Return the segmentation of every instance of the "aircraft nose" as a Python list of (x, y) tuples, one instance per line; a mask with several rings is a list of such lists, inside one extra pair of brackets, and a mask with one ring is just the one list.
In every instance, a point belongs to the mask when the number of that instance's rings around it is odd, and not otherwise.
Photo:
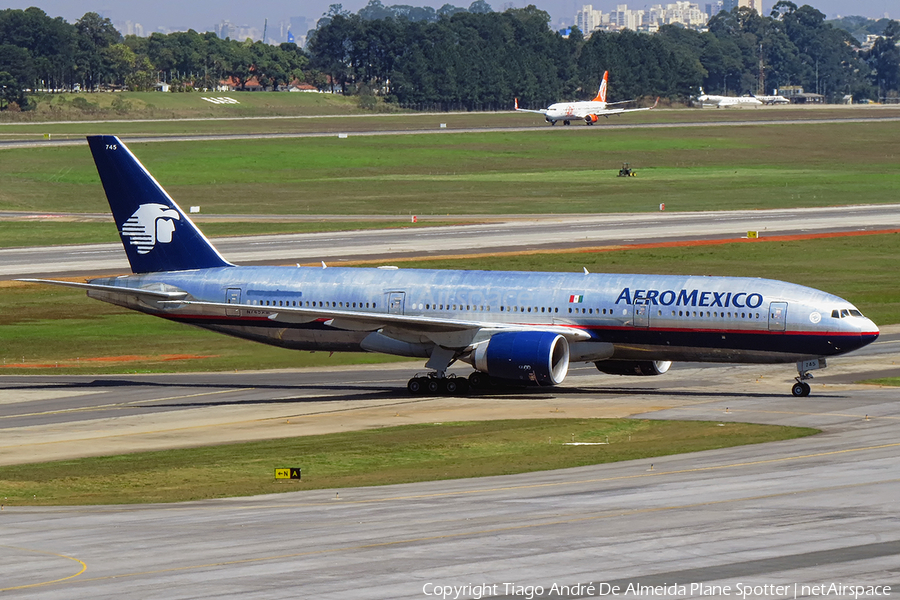
[(867, 318), (863, 318), (859, 324), (860, 346), (864, 346), (875, 341), (880, 336), (880, 330), (874, 322)]

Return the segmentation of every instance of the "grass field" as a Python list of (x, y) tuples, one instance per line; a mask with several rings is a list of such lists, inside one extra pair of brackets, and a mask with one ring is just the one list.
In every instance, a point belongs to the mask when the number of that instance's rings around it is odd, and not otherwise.
[[(0, 283), (0, 373), (119, 373), (281, 368), (379, 362), (399, 359), (382, 355), (296, 352), (236, 339), (129, 311), (86, 298), (83, 293), (73, 290), (12, 282)], [(616, 251), (596, 253), (574, 252), (457, 260), (424, 260), (399, 263), (405, 267), (564, 271), (579, 272), (585, 267), (594, 272), (698, 274), (767, 277), (807, 285), (839, 295), (853, 303), (878, 324), (900, 323), (900, 272), (894, 267), (900, 251), (900, 233), (791, 242), (748, 242), (723, 245)]]
[[(358, 136), (287, 140), (208, 141), (132, 144), (133, 151), (182, 206), (201, 205), (205, 214), (327, 214), (432, 215), (654, 211), (664, 201), (668, 210), (756, 209), (791, 206), (810, 206), (896, 202), (900, 175), (900, 122), (814, 125), (780, 125), (650, 130), (608, 130), (581, 128), (456, 135)], [(0, 151), (0, 210), (40, 212), (104, 212), (108, 211), (87, 146)], [(624, 160), (637, 169), (637, 178), (619, 178), (615, 175)]]
[[(170, 502), (294, 491), (500, 475), (622, 461), (802, 437), (816, 433), (815, 429), (738, 423), (682, 422), (621, 419), (553, 419), (539, 420), (471, 422), (393, 427), (366, 431), (197, 448), (4, 467), (0, 467), (0, 487), (7, 505), (61, 505)], [(294, 482), (274, 481), (274, 468), (301, 467), (303, 480)], [(604, 445), (565, 446), (569, 441), (595, 443)]]
[[(3, 114), (2, 121), (11, 123), (34, 121), (117, 119), (161, 119), (228, 117), (236, 118), (281, 115), (312, 115), (368, 112), (359, 109), (357, 99), (330, 94), (308, 93), (175, 93), (143, 92), (117, 92), (113, 93), (85, 93), (37, 94), (29, 98), (37, 107), (32, 111)], [(238, 103), (221, 104), (211, 103), (203, 98), (219, 98), (229, 97)]]
[[(358, 97), (311, 93), (258, 93), (236, 92), (190, 93), (118, 92), (113, 93), (43, 94), (32, 96), (37, 108), (32, 111), (14, 113), (6, 111), (0, 114), (0, 126), (64, 121), (111, 120), (184, 119), (287, 117), (327, 115), (348, 115), (404, 112), (391, 105), (379, 104), (373, 112), (358, 108)], [(890, 114), (893, 106), (843, 106), (811, 107), (797, 106), (718, 110), (683, 109), (677, 104), (674, 110), (666, 110), (667, 104), (664, 100), (660, 109), (618, 117), (634, 122), (681, 122), (698, 119), (698, 113), (703, 113), (702, 119), (716, 121), (777, 119), (788, 113), (794, 118), (826, 118), (833, 116)], [(514, 99), (510, 97), (509, 114), (522, 123), (543, 123), (541, 115), (512, 112)], [(461, 116), (474, 116), (480, 123), (504, 113), (440, 113), (451, 119)], [(203, 98), (229, 98), (238, 102), (225, 104), (211, 103)]]

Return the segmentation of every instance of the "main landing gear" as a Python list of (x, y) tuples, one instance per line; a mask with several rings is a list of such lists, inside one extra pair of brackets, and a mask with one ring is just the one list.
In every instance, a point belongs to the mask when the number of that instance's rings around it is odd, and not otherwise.
[(453, 396), (456, 395), (467, 395), (469, 390), (469, 382), (467, 379), (453, 375), (447, 376), (441, 376), (437, 373), (430, 373), (427, 375), (414, 377), (408, 381), (407, 388), (412, 395), (428, 395), (432, 396), (445, 395)]
[(791, 392), (794, 397), (806, 397), (810, 395), (811, 388), (807, 381), (814, 378), (808, 371), (825, 368), (827, 365), (824, 358), (810, 360), (802, 361), (797, 362), (798, 375), (796, 378), (796, 383), (791, 387)]

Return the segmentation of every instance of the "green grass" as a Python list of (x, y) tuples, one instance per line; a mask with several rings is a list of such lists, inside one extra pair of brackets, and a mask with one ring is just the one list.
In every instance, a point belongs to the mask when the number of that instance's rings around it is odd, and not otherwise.
[[(772, 208), (896, 202), (900, 122), (811, 125), (771, 125), (680, 129), (583, 131), (579, 129), (439, 135), (325, 137), (312, 139), (182, 142), (131, 144), (133, 151), (182, 206), (201, 205), (205, 214), (301, 214), (456, 215), (463, 214), (648, 212), (665, 202), (669, 211)], [(107, 212), (107, 207), (87, 146), (2, 151), (0, 163), (0, 210), (51, 212)], [(623, 160), (637, 169), (637, 178), (619, 178), (615, 176)]]
[[(403, 426), (358, 432), (300, 437), (267, 441), (0, 467), (0, 488), (8, 505), (61, 505), (171, 502), (305, 490), (377, 485), (509, 474), (614, 462), (803, 437), (817, 433), (815, 429), (739, 423), (686, 422), (619, 419), (552, 419), (473, 422)], [(303, 478), (300, 482), (275, 482), (274, 468), (301, 467)], [(610, 442), (606, 446), (563, 446), (573, 440), (577, 442)]]
[[(210, 371), (221, 370), (279, 368), (383, 362), (402, 359), (373, 354), (297, 352), (253, 343), (163, 320), (86, 298), (83, 293), (69, 289), (8, 282), (0, 288), (0, 373), (105, 373)], [(580, 272), (584, 266), (592, 272), (718, 275), (766, 277), (802, 284), (836, 294), (855, 304), (878, 324), (900, 323), (900, 272), (894, 267), (900, 251), (900, 234), (877, 235), (788, 242), (759, 242), (676, 248), (623, 250), (597, 253), (574, 252), (450, 260), (422, 260), (398, 263), (405, 267), (559, 271)], [(135, 354), (144, 357), (127, 362), (93, 363), (81, 359)], [(175, 354), (207, 357), (171, 361), (165, 356)], [(23, 368), (22, 363), (44, 366)]]
[[(171, 119), (225, 117), (239, 118), (280, 115), (363, 114), (372, 112), (359, 109), (357, 99), (344, 97), (340, 95), (309, 93), (168, 93), (151, 92), (116, 92), (118, 93), (38, 94), (29, 98), (37, 107), (29, 112), (3, 114), (0, 122), (15, 123), (65, 120), (70, 121), (106, 119)], [(205, 97), (227, 97), (237, 100), (239, 104), (214, 104), (202, 99)], [(116, 99), (127, 102), (128, 110), (117, 111), (112, 107)], [(77, 98), (81, 98), (80, 102), (87, 102), (84, 108), (78, 108), (73, 101)]]
[(882, 378), (862, 381), (862, 383), (887, 386), (900, 386), (900, 377), (890, 377), (886, 378)]

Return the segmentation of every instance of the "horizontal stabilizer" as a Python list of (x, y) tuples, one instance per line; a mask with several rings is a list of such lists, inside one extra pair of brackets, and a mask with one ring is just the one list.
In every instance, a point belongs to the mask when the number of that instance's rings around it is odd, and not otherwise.
[(110, 285), (51, 280), (39, 279), (18, 279), (15, 281), (54, 285), (82, 289), (132, 295), (143, 297), (147, 297), (157, 301), (163, 300), (168, 301), (184, 298), (188, 294), (183, 291), (166, 291)]

